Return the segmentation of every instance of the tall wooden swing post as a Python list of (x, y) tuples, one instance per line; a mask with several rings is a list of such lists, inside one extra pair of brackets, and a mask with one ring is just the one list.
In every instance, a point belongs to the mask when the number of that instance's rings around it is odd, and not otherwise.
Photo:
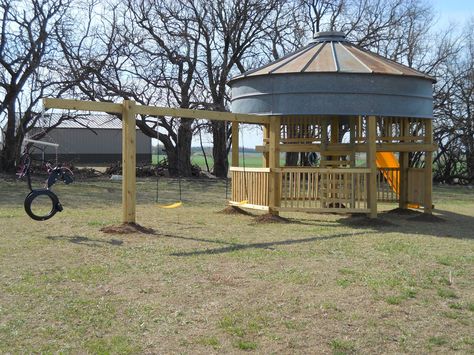
[(123, 100), (122, 123), (122, 174), (123, 178), (122, 191), (122, 222), (127, 223), (136, 223), (136, 126), (135, 109), (136, 105), (134, 101), (128, 100)]
[(80, 110), (122, 114), (122, 174), (123, 178), (122, 183), (122, 223), (136, 223), (136, 135), (135, 116), (137, 112), (135, 102), (130, 100), (124, 100), (122, 104), (103, 102), (86, 101), (62, 99), (50, 98), (43, 98), (43, 105), (45, 109), (49, 109), (54, 108), (59, 109)]
[(232, 135), (231, 139), (232, 147), (231, 166), (234, 167), (238, 167), (239, 165), (239, 123), (237, 122), (232, 122)]

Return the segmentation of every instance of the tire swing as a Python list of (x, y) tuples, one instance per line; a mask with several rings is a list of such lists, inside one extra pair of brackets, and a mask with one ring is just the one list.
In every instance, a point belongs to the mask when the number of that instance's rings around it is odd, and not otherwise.
[[(28, 187), (30, 190), (24, 201), (24, 207), (25, 211), (29, 217), (36, 221), (44, 221), (53, 217), (57, 212), (61, 212), (63, 208), (56, 194), (50, 188), (58, 181), (63, 181), (66, 185), (71, 184), (74, 180), (73, 174), (71, 170), (59, 165), (53, 166), (51, 163), (42, 161), (42, 165), (48, 173), (48, 177), (45, 183), (45, 188), (33, 189), (30, 175), (32, 158), (29, 151), (30, 146), (34, 144), (52, 146), (56, 148), (56, 161), (58, 144), (33, 140), (31, 139), (23, 139), (27, 144), (25, 151), (21, 159), (21, 163), (17, 174), (20, 179), (26, 176)], [(38, 204), (41, 207), (38, 209)]]
[[(34, 189), (26, 196), (24, 203), (24, 209), (28, 216), (34, 220), (39, 221), (44, 221), (49, 219), (53, 217), (57, 212), (62, 212), (63, 208), (56, 194), (52, 191), (48, 189)], [(51, 203), (51, 207), (50, 211), (44, 214), (36, 214), (32, 209), (32, 205), (35, 199), (41, 196), (46, 196), (50, 199)]]

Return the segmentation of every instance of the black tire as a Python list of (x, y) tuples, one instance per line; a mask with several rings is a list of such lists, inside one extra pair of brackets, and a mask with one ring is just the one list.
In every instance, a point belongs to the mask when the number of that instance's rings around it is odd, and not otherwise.
[[(24, 207), (26, 212), (31, 219), (38, 221), (44, 221), (49, 219), (53, 217), (58, 211), (62, 211), (62, 207), (57, 196), (50, 190), (46, 189), (35, 189), (30, 192), (25, 199), (24, 203)], [(47, 214), (43, 215), (37, 215), (32, 212), (31, 206), (34, 200), (40, 196), (47, 196), (51, 201), (51, 210)]]

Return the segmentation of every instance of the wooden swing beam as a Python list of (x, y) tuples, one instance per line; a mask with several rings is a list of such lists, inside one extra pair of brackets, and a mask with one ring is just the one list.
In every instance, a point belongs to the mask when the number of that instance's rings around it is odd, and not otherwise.
[[(166, 116), (196, 119), (204, 119), (233, 122), (233, 131), (237, 129), (237, 123), (243, 123), (269, 125), (271, 119), (267, 116), (243, 114), (238, 114), (227, 112), (161, 107), (155, 106), (137, 105), (133, 100), (124, 100), (121, 104), (106, 102), (86, 101), (65, 99), (49, 98), (43, 98), (43, 105), (45, 109), (58, 109), (102, 112), (114, 114), (120, 114), (122, 117), (122, 165), (123, 169), (122, 174), (122, 223), (136, 223), (136, 114), (151, 116)], [(234, 154), (232, 159), (238, 159), (238, 154), (235, 158)]]

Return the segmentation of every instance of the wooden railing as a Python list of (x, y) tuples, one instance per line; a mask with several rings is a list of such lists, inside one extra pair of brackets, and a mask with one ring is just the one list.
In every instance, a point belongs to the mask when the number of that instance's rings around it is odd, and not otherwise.
[(233, 205), (241, 205), (239, 206), (265, 210), (268, 209), (269, 201), (269, 196), (268, 192), (269, 188), (269, 178), (270, 168), (254, 168), (230, 167), (232, 183), (232, 192), (230, 204)]
[(379, 168), (377, 176), (377, 200), (384, 202), (397, 202), (399, 199), (400, 177), (400, 168)]
[[(370, 169), (362, 168), (331, 168), (283, 167), (275, 170), (280, 182), (280, 205), (274, 210), (286, 211), (341, 212), (339, 213), (368, 212), (367, 195), (368, 191), (367, 186)], [(267, 210), (269, 205), (269, 182), (270, 168), (253, 168), (231, 167), (232, 187), (232, 192), (230, 204), (244, 207)], [(397, 202), (399, 198), (400, 174), (399, 168), (386, 168), (378, 170), (377, 183), (377, 200), (385, 202)], [(422, 203), (422, 192), (421, 185), (423, 170), (409, 168), (409, 184), (410, 188), (408, 199), (410, 203)]]
[(408, 203), (415, 204), (424, 205), (424, 177), (425, 171), (421, 168), (408, 168)]
[(281, 199), (281, 206), (276, 210), (285, 211), (292, 211), (335, 212), (345, 213), (352, 212), (368, 212), (367, 199), (367, 183), (370, 170), (357, 168), (331, 168), (327, 169), (323, 168), (281, 168), (277, 169), (281, 176), (281, 189), (280, 193)]

